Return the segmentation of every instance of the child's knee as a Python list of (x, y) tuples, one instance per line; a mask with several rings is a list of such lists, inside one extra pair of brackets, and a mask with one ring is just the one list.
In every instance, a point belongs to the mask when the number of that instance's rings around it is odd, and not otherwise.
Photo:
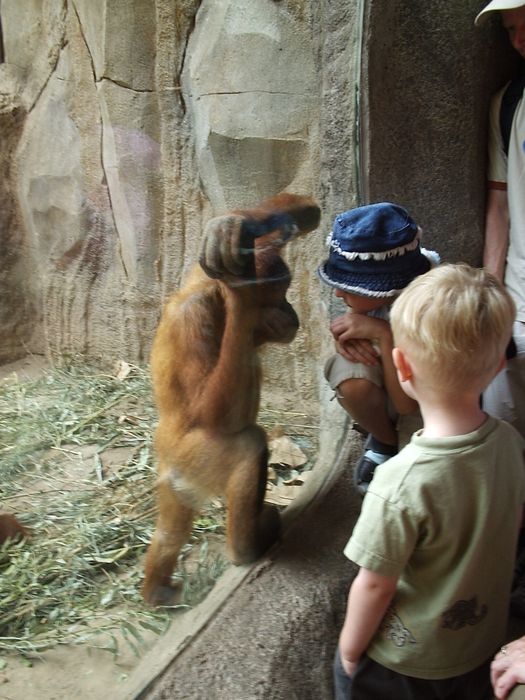
[[(324, 375), (330, 386), (335, 391), (340, 393), (342, 385), (348, 382), (358, 382), (362, 380), (368, 383), (381, 388), (384, 382), (382, 369), (381, 365), (373, 366), (365, 365), (361, 363), (351, 362), (339, 354), (335, 354), (326, 361), (324, 369)], [(359, 391), (359, 385), (356, 385), (356, 391)], [(350, 387), (349, 392), (353, 391)], [(369, 392), (364, 390), (365, 394)]]
[(339, 397), (350, 403), (358, 402), (361, 404), (366, 404), (371, 403), (375, 404), (379, 401), (386, 401), (386, 396), (385, 391), (368, 379), (362, 378), (353, 378), (344, 380), (338, 385), (337, 390), (338, 399)]

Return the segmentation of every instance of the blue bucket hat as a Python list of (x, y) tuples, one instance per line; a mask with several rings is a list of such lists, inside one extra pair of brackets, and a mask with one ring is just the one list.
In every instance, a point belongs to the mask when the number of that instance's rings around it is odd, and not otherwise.
[(377, 203), (346, 211), (336, 217), (328, 242), (330, 249), (329, 257), (318, 269), (319, 278), (327, 284), (348, 292), (371, 297), (392, 297), (397, 295), (416, 277), (426, 272), (433, 266), (439, 263), (439, 257), (436, 252), (423, 249), (420, 245), (421, 230), (405, 209), (393, 203)]

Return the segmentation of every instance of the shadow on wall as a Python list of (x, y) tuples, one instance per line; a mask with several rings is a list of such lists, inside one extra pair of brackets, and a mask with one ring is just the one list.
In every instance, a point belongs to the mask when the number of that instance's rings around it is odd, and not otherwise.
[(481, 27), (474, 27), (474, 17), (487, 2), (475, 0), (459, 3), (417, 3), (417, 7), (397, 0), (369, 0), (365, 16), (362, 76), (362, 169), (365, 201), (393, 200), (405, 206), (422, 225), (425, 246), (438, 250), (445, 261), (463, 261), (477, 265), (481, 262), (485, 191), (486, 145), (488, 107), (491, 94), (507, 80), (518, 64), (498, 20), (492, 21)]

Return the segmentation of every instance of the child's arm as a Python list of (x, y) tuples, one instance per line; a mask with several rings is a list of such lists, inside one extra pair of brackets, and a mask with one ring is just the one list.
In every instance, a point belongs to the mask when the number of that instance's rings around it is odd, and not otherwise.
[(334, 319), (331, 325), (331, 330), (337, 345), (338, 352), (348, 360), (370, 365), (375, 365), (379, 363), (378, 356), (371, 343), (375, 341), (379, 346), (384, 375), (385, 389), (397, 412), (402, 415), (411, 413), (417, 410), (418, 404), (404, 392), (399, 382), (396, 370), (392, 359), (393, 339), (390, 325), (388, 321), (363, 314), (355, 313), (348, 313)]
[(347, 675), (352, 676), (358, 661), (369, 645), (381, 622), (396, 590), (398, 576), (387, 577), (377, 574), (362, 567), (351, 585), (349, 593), (345, 621), (339, 638), (339, 648), (342, 664)]
[(365, 336), (355, 335), (362, 331), (361, 314), (348, 312), (333, 319), (330, 328), (336, 344), (336, 351), (351, 362), (355, 362), (373, 366), (379, 364), (379, 353), (374, 347), (372, 341)]

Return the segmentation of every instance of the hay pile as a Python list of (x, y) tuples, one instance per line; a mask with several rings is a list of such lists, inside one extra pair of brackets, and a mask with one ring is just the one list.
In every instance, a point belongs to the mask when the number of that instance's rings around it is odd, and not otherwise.
[[(0, 384), (0, 502), (2, 509), (15, 513), (32, 534), (29, 540), (5, 543), (0, 549), (0, 653), (36, 654), (60, 644), (89, 644), (117, 654), (123, 639), (139, 654), (143, 641), (143, 630), (162, 632), (173, 618), (170, 610), (151, 610), (143, 604), (140, 594), (143, 554), (150, 539), (155, 519), (155, 477), (152, 448), (155, 413), (148, 373), (140, 368), (122, 364), (116, 376), (105, 374), (76, 360), (49, 371), (37, 381), (21, 382), (14, 376)], [(227, 564), (224, 559), (208, 555), (207, 536), (223, 532), (223, 507), (217, 502), (211, 505), (195, 525), (192, 537), (182, 556), (191, 562), (176, 574), (184, 581), (180, 609), (194, 605), (205, 596)]]

